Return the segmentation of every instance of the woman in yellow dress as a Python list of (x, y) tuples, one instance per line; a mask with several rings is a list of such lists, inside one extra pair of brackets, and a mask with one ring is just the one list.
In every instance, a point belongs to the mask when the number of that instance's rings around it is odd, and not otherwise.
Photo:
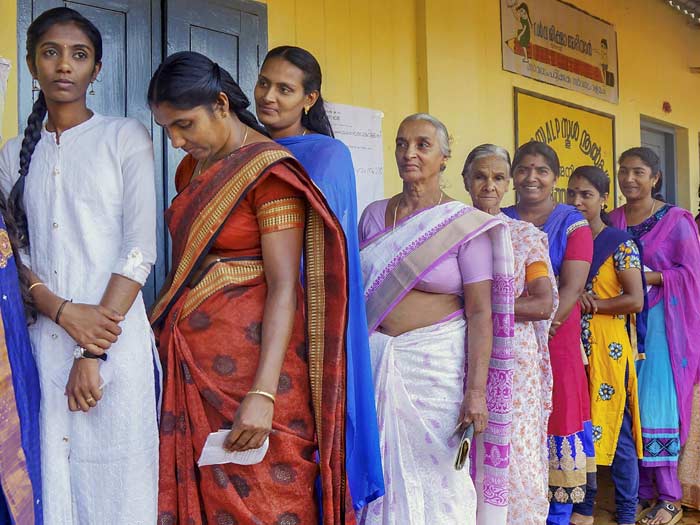
[[(608, 176), (597, 167), (583, 166), (576, 169), (570, 178), (567, 191), (567, 203), (576, 207), (588, 220), (594, 236), (593, 259), (585, 290), (581, 297), (582, 319), (582, 343), (589, 362), (588, 371), (596, 465), (610, 466), (614, 483), (618, 524), (635, 524), (639, 480), (638, 461), (642, 455), (642, 445), (635, 361), (636, 347), (632, 345), (627, 327), (628, 316), (642, 312), (644, 308), (644, 289), (639, 248), (630, 235), (607, 225), (604, 208), (608, 196), (610, 183)], [(597, 490), (595, 472), (588, 476), (585, 502), (575, 505), (571, 522), (577, 525), (593, 524), (593, 506)]]

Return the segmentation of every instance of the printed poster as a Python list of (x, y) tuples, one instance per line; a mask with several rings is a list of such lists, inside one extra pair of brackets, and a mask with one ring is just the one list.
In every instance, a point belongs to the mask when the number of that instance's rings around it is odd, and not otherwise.
[(560, 0), (500, 0), (501, 8), (502, 62), (504, 70), (615, 103), (619, 101), (619, 84), (616, 31), (613, 25)]
[(608, 210), (615, 209), (617, 187), (615, 145), (615, 125), (614, 116), (598, 112), (515, 88), (515, 139), (517, 147), (531, 140), (546, 143), (556, 151), (560, 161), (560, 174), (554, 190), (554, 197), (557, 203), (566, 203), (566, 190), (571, 173), (578, 167), (584, 165), (593, 165), (599, 167), (610, 177), (611, 185), (608, 201)]
[[(4, 114), (4, 108), (6, 97), (6, 93), (8, 80), (11, 67), (10, 61), (1, 57), (0, 58), (0, 124), (2, 123)], [(1, 133), (2, 131), (0, 127), (0, 143), (2, 143), (3, 138)]]
[(336, 138), (342, 141), (350, 150), (355, 170), (357, 196), (358, 220), (361, 213), (369, 203), (384, 198), (384, 169), (382, 131), (383, 112), (367, 108), (325, 102), (325, 107)]

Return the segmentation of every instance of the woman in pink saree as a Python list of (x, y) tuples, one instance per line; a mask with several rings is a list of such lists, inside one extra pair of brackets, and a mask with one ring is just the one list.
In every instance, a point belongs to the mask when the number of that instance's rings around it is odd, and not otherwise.
[[(548, 345), (548, 337), (552, 316), (558, 305), (558, 291), (549, 257), (547, 235), (529, 223), (512, 219), (500, 211), (501, 200), (509, 188), (511, 180), (510, 169), (511, 160), (507, 150), (492, 144), (483, 144), (471, 151), (466, 160), (462, 174), (465, 186), (476, 208), (504, 220), (509, 226), (515, 261), (515, 328), (513, 345), (515, 365), (513, 380), (513, 419), (510, 448), (509, 499), (508, 525), (542, 525), (546, 520), (549, 508), (548, 495), (548, 465), (547, 424), (552, 408), (552, 374)], [(527, 511), (519, 507), (527, 500)]]
[[(405, 118), (396, 135), (396, 158), (404, 190), (390, 199), (374, 202), (364, 212), (360, 221), (361, 258), (386, 492), (384, 499), (370, 503), (359, 516), (363, 524), (402, 525), (452, 524), (497, 523), (506, 515), (508, 499), (508, 467), (511, 415), (513, 308), (513, 255), (505, 222), (452, 199), (441, 190), (440, 177), (450, 155), (448, 132), (442, 123), (430, 115), (418, 114)], [(473, 423), (477, 435), (473, 444), (472, 466), (478, 466), (472, 483), (468, 470), (456, 470), (454, 466), (461, 430)]]

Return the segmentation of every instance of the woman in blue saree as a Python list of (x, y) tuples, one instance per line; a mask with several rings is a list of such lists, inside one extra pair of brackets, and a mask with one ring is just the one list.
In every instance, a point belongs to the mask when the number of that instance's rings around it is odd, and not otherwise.
[[(41, 498), (41, 480), (38, 419), (40, 395), (38, 374), (31, 349), (27, 328), (27, 321), (16, 261), (11, 240), (12, 231), (12, 221), (6, 226), (3, 212), (0, 216), (0, 309), (0, 444), (0, 525), (43, 524)], [(4, 197), (0, 195), (0, 210), (5, 213), (6, 207)], [(27, 292), (24, 282), (21, 287)]]
[(321, 95), (321, 69), (315, 58), (306, 50), (291, 46), (281, 46), (270, 51), (265, 58), (254, 93), (257, 116), (275, 141), (289, 149), (303, 166), (314, 183), (319, 187), (344, 230), (347, 245), (349, 280), (349, 308), (347, 335), (347, 385), (346, 466), (353, 506), (356, 511), (384, 494), (384, 488), (371, 367), (369, 356), (369, 345), (357, 231), (357, 202), (354, 170), (349, 150), (343, 143), (334, 138)]
[(595, 464), (588, 384), (581, 352), (581, 335), (579, 298), (584, 289), (593, 254), (593, 241), (590, 227), (581, 213), (571, 206), (556, 203), (551, 195), (560, 170), (559, 160), (555, 151), (546, 144), (532, 141), (520, 146), (513, 159), (512, 171), (518, 204), (501, 210), (510, 218), (531, 222), (548, 235), (550, 258), (559, 289), (559, 304), (550, 329), (549, 350), (553, 376), (553, 409), (548, 422), (550, 510), (546, 525), (569, 525), (574, 505), (584, 501), (588, 475), (594, 476)]

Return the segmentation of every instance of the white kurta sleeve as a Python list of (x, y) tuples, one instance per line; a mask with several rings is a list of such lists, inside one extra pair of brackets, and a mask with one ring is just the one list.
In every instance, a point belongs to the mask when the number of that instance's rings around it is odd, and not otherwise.
[(19, 148), (18, 137), (7, 142), (0, 151), (0, 189), (7, 200), (14, 184), (18, 177), (19, 161)]
[(119, 150), (123, 180), (122, 223), (123, 235), (119, 258), (113, 269), (113, 273), (118, 274), (144, 285), (156, 259), (156, 206), (153, 146), (150, 136), (144, 126), (130, 118), (128, 123), (122, 127), (119, 133)]
[[(9, 196), (14, 185), (19, 176), (19, 153), (21, 145), (21, 138), (17, 137), (7, 142), (0, 151), (0, 189), (7, 204)], [(29, 252), (26, 248), (20, 248), (19, 253), (22, 263), (31, 270), (31, 260)]]

